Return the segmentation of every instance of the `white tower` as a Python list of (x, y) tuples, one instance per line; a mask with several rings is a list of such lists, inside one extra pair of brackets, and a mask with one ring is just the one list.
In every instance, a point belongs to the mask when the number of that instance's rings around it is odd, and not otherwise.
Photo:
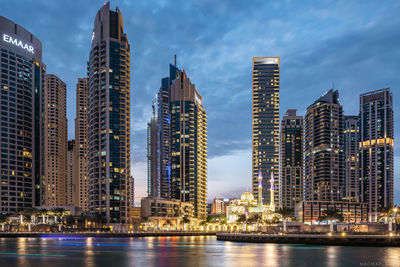
[(263, 179), (261, 172), (262, 171), (259, 171), (258, 178), (258, 194), (257, 203), (259, 207), (261, 207), (263, 203), (262, 202), (262, 177)]
[(271, 186), (270, 191), (270, 206), (271, 210), (275, 210), (274, 195), (274, 189), (275, 191), (274, 182), (274, 176), (272, 171), (271, 173), (271, 177), (270, 182)]

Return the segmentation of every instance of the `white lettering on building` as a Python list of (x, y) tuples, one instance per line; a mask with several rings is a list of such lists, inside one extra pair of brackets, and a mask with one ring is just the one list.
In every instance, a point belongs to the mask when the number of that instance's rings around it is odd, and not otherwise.
[(3, 41), (14, 45), (20, 47), (25, 50), (33, 54), (34, 54), (34, 47), (31, 45), (26, 44), (28, 43), (24, 43), (20, 40), (18, 40), (18, 39), (6, 34), (3, 34)]

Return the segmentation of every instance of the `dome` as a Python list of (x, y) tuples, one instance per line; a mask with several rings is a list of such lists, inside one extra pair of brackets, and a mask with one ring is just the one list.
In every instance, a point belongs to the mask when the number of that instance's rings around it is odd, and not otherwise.
[(255, 200), (253, 194), (249, 192), (246, 192), (242, 194), (240, 199), (243, 201), (250, 202), (254, 201)]

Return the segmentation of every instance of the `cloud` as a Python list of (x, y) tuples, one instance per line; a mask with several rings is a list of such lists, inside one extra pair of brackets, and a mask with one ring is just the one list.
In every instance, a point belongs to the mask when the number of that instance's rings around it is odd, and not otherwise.
[[(203, 97), (208, 118), (209, 178), (209, 198), (226, 184), (230, 189), (220, 193), (228, 195), (242, 190), (243, 185), (250, 184), (250, 160), (240, 160), (237, 151), (251, 151), (251, 72), (252, 56), (281, 56), (280, 102), (281, 116), (287, 109), (297, 108), (299, 114), (304, 114), (306, 107), (333, 85), (333, 81), (340, 92), (341, 100), (346, 114), (358, 114), (358, 95), (367, 91), (390, 86), (393, 93), (396, 125), (395, 132), (399, 133), (400, 87), (400, 50), (399, 19), (400, 2), (394, 0), (383, 3), (372, 1), (289, 1), (250, 1), (214, 0), (192, 1), (183, 0), (169, 1), (111, 1), (112, 8), (119, 7), (124, 18), (124, 27), (132, 48), (131, 81), (133, 168), (138, 185), (137, 193), (145, 194), (146, 172), (146, 125), (151, 115), (151, 103), (160, 85), (160, 79), (168, 75), (168, 64), (172, 62), (174, 53), (178, 55), (178, 65), (185, 70)], [(3, 1), (0, 13), (26, 28), (42, 40), (44, 61), (49, 72), (57, 74), (68, 84), (68, 103), (69, 137), (73, 139), (75, 112), (75, 89), (77, 78), (86, 75), (86, 64), (90, 49), (90, 38), (94, 17), (102, 4), (95, 1), (40, 1)], [(229, 172), (232, 167), (241, 175), (234, 178), (223, 173)], [(399, 154), (399, 141), (395, 139), (396, 158)], [(399, 163), (396, 159), (395, 172), (399, 177)], [(224, 164), (224, 160), (235, 165)], [(32, 13), (36, 16), (26, 16)], [(222, 171), (217, 171), (219, 165)]]

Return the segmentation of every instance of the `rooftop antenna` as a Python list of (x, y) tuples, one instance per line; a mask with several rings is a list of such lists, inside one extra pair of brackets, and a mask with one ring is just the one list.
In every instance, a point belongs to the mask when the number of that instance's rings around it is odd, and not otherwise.
[(175, 68), (177, 64), (177, 57), (175, 53), (174, 55), (174, 64)]
[(333, 89), (332, 87), (333, 91), (335, 88), (334, 79), (333, 81)]

